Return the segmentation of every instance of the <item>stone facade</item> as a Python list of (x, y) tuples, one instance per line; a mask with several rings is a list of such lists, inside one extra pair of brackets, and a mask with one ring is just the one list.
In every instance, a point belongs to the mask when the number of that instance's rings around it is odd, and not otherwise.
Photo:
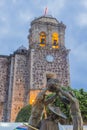
[[(15, 54), (14, 61), (14, 66), (13, 75), (14, 73), (13, 78), (13, 82), (11, 83), (13, 83), (11, 99), (11, 113), (9, 121), (11, 118), (11, 121), (14, 121), (18, 112), (19, 110), (20, 112), (20, 109), (28, 103), (27, 101), (27, 97), (29, 89), (28, 90), (29, 81), (28, 66), (28, 59), (27, 54), (23, 55), (24, 54)], [(9, 99), (10, 101), (10, 96)]]
[[(61, 49), (57, 51), (53, 50), (45, 50), (45, 48), (40, 50), (35, 50), (32, 55), (33, 62), (32, 64), (32, 68), (31, 72), (32, 74), (31, 76), (32, 78), (30, 82), (32, 82), (31, 84), (31, 88), (34, 89), (40, 89), (46, 86), (47, 78), (58, 78), (60, 82), (61, 85), (64, 86), (69, 86), (69, 82), (70, 82), (69, 80), (68, 61), (67, 59), (68, 51), (64, 49), (65, 50)], [(46, 60), (46, 56), (48, 55), (52, 55), (54, 57), (54, 61), (52, 62), (51, 63)]]
[(4, 121), (6, 117), (6, 113), (4, 112), (8, 109), (6, 109), (7, 103), (7, 98), (8, 92), (7, 94), (8, 89), (8, 85), (9, 75), (8, 76), (9, 70), (9, 58), (6, 56), (0, 56), (0, 120)]
[[(30, 102), (31, 103), (33, 102), (38, 92), (44, 87), (46, 87), (47, 80), (51, 78), (57, 78), (60, 82), (61, 86), (69, 86), (70, 84), (69, 64), (68, 55), (69, 51), (65, 46), (65, 30), (66, 26), (62, 23), (60, 23), (57, 19), (50, 16), (43, 16), (33, 20), (31, 23), (31, 27), (29, 31), (29, 37), (28, 35), (29, 43), (29, 48), (28, 50), (22, 46), (10, 56), (0, 56), (0, 121), (15, 121), (17, 114), (20, 110), (23, 107)], [(45, 44), (40, 42), (43, 40), (40, 37), (41, 32), (46, 35), (45, 36)], [(57, 41), (55, 38), (55, 36), (58, 36)], [(57, 44), (52, 43), (56, 41)], [(43, 39), (43, 34), (42, 37)]]

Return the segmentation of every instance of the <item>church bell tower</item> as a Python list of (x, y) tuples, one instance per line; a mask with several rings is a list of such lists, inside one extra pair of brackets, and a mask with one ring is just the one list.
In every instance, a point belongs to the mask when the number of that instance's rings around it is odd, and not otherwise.
[(48, 80), (51, 78), (57, 78), (59, 81), (61, 85), (66, 87), (70, 85), (70, 81), (69, 66), (69, 62), (68, 57), (69, 51), (65, 46), (65, 32), (66, 26), (61, 22), (60, 22), (55, 18), (51, 16), (41, 16), (41, 17), (34, 19), (31, 23), (31, 27), (30, 27), (28, 39), (29, 39), (29, 54), (30, 78), (30, 85), (29, 83), (30, 91), (30, 103), (32, 103), (33, 102), (35, 97), (40, 90), (45, 87), (46, 87), (47, 80)]

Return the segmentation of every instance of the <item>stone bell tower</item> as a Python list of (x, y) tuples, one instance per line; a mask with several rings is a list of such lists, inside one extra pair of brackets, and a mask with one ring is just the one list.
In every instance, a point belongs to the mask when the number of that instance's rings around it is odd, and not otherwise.
[(61, 22), (60, 23), (57, 19), (50, 16), (43, 16), (33, 20), (31, 23), (31, 27), (29, 31), (29, 37), (28, 35), (29, 43), (29, 50), (30, 56), (29, 54), (30, 72), (30, 102), (31, 104), (34, 100), (35, 95), (43, 88), (45, 87), (48, 79), (53, 78), (57, 78), (62, 86), (66, 86), (66, 87), (70, 85), (70, 81), (69, 66), (68, 55), (69, 51), (65, 46), (65, 30), (66, 26)]

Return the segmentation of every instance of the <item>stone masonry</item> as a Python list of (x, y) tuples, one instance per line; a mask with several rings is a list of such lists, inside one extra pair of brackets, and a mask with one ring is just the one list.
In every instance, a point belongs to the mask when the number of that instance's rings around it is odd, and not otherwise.
[(9, 74), (8, 76), (9, 68), (9, 60), (7, 56), (0, 56), (0, 121), (4, 121), (6, 117), (6, 112), (5, 114), (7, 103), (7, 98), (8, 84)]
[[(11, 55), (9, 56), (0, 56), (0, 121), (15, 121), (17, 115), (21, 108), (28, 104), (33, 102), (38, 92), (45, 87), (46, 87), (47, 80), (51, 78), (57, 78), (62, 86), (66, 86), (64, 87), (70, 86), (69, 62), (68, 56), (69, 52), (69, 51), (65, 46), (65, 30), (66, 26), (61, 22), (61, 24), (57, 19), (50, 16), (41, 16), (41, 17), (34, 19), (31, 23), (31, 28), (29, 29), (29, 33), (28, 37), (29, 41), (29, 49), (27, 50), (26, 48), (22, 46)], [(58, 34), (58, 48), (53, 47), (53, 42), (52, 38), (53, 34), (54, 33)], [(42, 44), (40, 40), (44, 40), (39, 38), (42, 31), (45, 35), (46, 33), (46, 41), (45, 46), (39, 46)]]

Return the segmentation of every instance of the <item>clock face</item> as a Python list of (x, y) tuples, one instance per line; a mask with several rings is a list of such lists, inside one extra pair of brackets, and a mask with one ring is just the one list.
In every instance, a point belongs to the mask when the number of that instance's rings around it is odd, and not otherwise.
[(54, 57), (52, 55), (48, 55), (47, 54), (46, 59), (48, 62), (53, 62), (54, 61)]

